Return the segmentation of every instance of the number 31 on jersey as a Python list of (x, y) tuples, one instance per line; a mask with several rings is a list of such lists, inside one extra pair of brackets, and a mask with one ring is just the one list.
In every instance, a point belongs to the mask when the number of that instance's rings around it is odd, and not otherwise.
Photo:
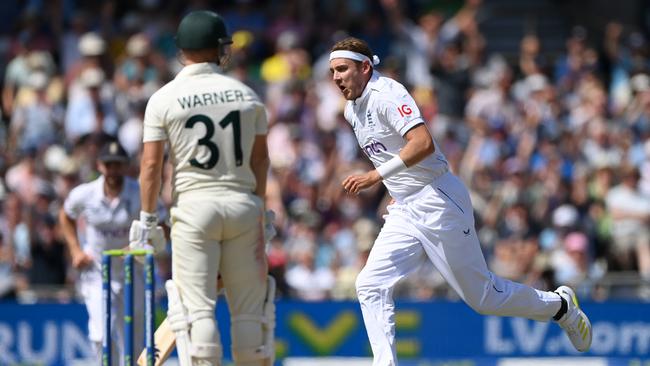
[[(198, 140), (198, 145), (204, 146), (209, 150), (210, 154), (209, 158), (206, 162), (202, 163), (194, 158), (189, 162), (193, 166), (202, 169), (211, 169), (218, 163), (220, 154), (218, 146), (212, 140), (215, 130), (215, 126), (213, 120), (207, 116), (200, 113), (189, 118), (185, 124), (184, 128), (193, 128), (196, 123), (200, 122), (205, 125), (206, 131), (204, 136)], [(241, 144), (241, 136), (240, 115), (240, 111), (230, 111), (218, 124), (224, 130), (231, 122), (233, 127), (234, 151), (235, 161), (236, 166), (241, 166), (243, 163), (243, 154)]]

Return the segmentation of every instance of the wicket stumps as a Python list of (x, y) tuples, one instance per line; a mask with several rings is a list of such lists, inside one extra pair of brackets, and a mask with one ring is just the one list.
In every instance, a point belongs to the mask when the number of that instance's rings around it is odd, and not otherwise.
[(144, 275), (145, 283), (145, 332), (146, 362), (147, 366), (154, 366), (155, 359), (154, 342), (154, 323), (155, 319), (154, 312), (154, 259), (153, 252), (149, 250), (107, 250), (103, 252), (102, 265), (102, 281), (104, 320), (104, 334), (102, 344), (103, 349), (102, 360), (102, 366), (112, 366), (111, 353), (112, 348), (111, 329), (111, 263), (112, 257), (124, 257), (124, 348), (123, 358), (125, 366), (132, 366), (135, 359), (133, 345), (134, 330), (133, 319), (134, 310), (133, 291), (134, 257), (145, 257)]

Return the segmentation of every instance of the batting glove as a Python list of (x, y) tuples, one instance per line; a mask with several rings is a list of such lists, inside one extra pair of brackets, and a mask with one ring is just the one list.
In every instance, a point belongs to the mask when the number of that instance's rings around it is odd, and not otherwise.
[(129, 245), (130, 249), (147, 249), (152, 250), (156, 253), (164, 251), (166, 243), (162, 227), (157, 225), (158, 220), (157, 215), (142, 211), (140, 213), (140, 220), (134, 220), (130, 228), (129, 237)]

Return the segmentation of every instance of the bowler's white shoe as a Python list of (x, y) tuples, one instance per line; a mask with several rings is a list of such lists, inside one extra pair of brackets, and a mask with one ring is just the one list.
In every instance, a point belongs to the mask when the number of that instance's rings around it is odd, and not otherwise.
[(588, 318), (580, 308), (575, 292), (569, 287), (565, 286), (560, 286), (555, 292), (561, 296), (567, 303), (567, 312), (557, 321), (561, 328), (566, 332), (574, 347), (581, 352), (586, 352), (590, 348), (592, 341), (592, 327)]

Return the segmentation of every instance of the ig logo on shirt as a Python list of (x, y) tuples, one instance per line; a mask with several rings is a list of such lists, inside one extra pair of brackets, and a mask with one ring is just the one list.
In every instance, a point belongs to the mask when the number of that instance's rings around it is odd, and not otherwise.
[(404, 104), (398, 108), (398, 112), (400, 113), (401, 117), (404, 117), (412, 114), (413, 111), (412, 110), (408, 105)]

